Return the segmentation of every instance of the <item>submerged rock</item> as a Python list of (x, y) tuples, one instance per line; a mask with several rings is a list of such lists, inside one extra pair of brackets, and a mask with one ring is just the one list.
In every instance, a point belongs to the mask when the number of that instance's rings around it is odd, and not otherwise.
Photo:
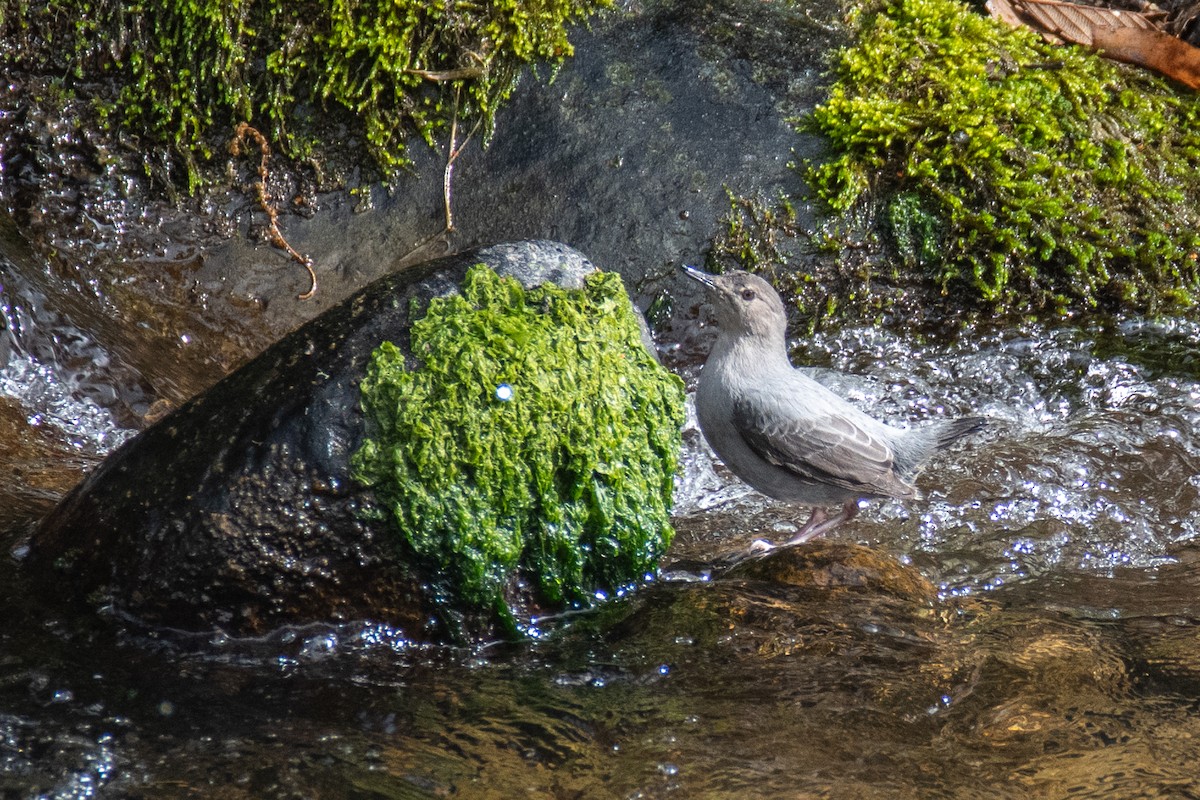
[(740, 562), (723, 574), (726, 579), (764, 581), (836, 595), (851, 592), (867, 592), (895, 597), (913, 602), (932, 604), (937, 600), (936, 591), (930, 582), (914, 568), (903, 564), (886, 554), (859, 545), (817, 539), (803, 547), (782, 547), (771, 550), (761, 556)]
[[(529, 288), (548, 282), (567, 289), (582, 289), (595, 269), (578, 251), (549, 241), (495, 246), (438, 260), (383, 278), (297, 331), (118, 450), (64, 500), (36, 532), (30, 547), (29, 565), (54, 595), (112, 606), (150, 624), (247, 633), (304, 621), (372, 618), (399, 625), (414, 639), (434, 639), (486, 630), (497, 618), (483, 613), (469, 629), (448, 630), (445, 623), (459, 618), (454, 586), (438, 573), (455, 560), (452, 552), (432, 558), (409, 538), (406, 549), (396, 526), (404, 524), (403, 494), (384, 491), (379, 468), (365, 481), (357, 453), (380, 436), (378, 422), (364, 417), (361, 384), (374, 354), (390, 342), (417, 369), (427, 354), (410, 352), (410, 325), (432, 315), (439, 298), (456, 292), (474, 265), (481, 263)], [(668, 507), (682, 414), (682, 385), (640, 348), (638, 327), (630, 320), (625, 338), (613, 343), (638, 370), (621, 400), (605, 396), (613, 411), (636, 425), (661, 426), (675, 445), (658, 450), (659, 463), (635, 465), (661, 474), (642, 477), (665, 488), (661, 528), (644, 532), (637, 545), (655, 560), (669, 541)], [(529, 564), (514, 560), (487, 567), (515, 616), (545, 596), (543, 578), (522, 571)], [(632, 523), (625, 516), (586, 512), (574, 559), (586, 567), (591, 547), (601, 552), (601, 540), (629, 542), (617, 528)], [(565, 501), (593, 491), (621, 498), (626, 485), (601, 471), (586, 473), (568, 486), (557, 473), (548, 477)], [(620, 406), (647, 400), (636, 394), (641, 373), (661, 383), (680, 411), (655, 418)], [(535, 533), (504, 517), (511, 509), (492, 509), (492, 523), (526, 549)], [(447, 529), (477, 523), (467, 506), (444, 505), (456, 518), (438, 521)], [(576, 600), (587, 587), (573, 586), (551, 601)], [(458, 432), (435, 427), (423, 436), (455, 438)], [(522, 294), (515, 283), (494, 285), (509, 296)], [(640, 579), (637, 573), (603, 577), (617, 583)], [(632, 307), (623, 301), (617, 307), (633, 320)]]

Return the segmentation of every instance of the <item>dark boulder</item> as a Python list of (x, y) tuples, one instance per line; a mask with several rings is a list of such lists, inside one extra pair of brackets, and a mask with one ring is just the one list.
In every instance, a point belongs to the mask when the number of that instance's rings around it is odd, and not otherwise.
[(414, 639), (445, 638), (422, 574), (398, 556), (394, 540), (362, 518), (371, 497), (351, 478), (349, 460), (365, 435), (358, 386), (373, 349), (387, 339), (404, 348), (413, 308), (455, 289), (471, 266), (481, 262), (529, 287), (548, 281), (576, 289), (593, 265), (573, 249), (549, 241), (501, 245), (443, 258), (382, 278), (293, 333), (120, 448), (65, 498), (34, 535), (27, 560), (31, 571), (55, 597), (110, 605), (151, 625), (250, 633), (284, 624), (369, 617), (399, 625)]

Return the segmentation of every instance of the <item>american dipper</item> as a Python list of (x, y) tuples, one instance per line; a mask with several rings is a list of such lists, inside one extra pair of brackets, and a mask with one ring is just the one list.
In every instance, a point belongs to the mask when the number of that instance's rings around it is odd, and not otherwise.
[[(921, 496), (911, 481), (927, 458), (957, 439), (984, 426), (985, 420), (977, 417), (957, 418), (915, 428), (901, 429), (876, 421), (791, 365), (785, 345), (786, 316), (781, 298), (764, 279), (741, 270), (718, 276), (684, 265), (685, 274), (703, 284), (717, 316), (720, 334), (701, 372), (695, 400), (700, 429), (716, 454), (743, 481), (771, 498), (813, 506), (811, 517), (787, 544), (798, 544), (824, 534), (857, 513), (859, 499), (891, 497), (909, 499)], [(841, 513), (827, 518), (823, 507), (842, 504)]]

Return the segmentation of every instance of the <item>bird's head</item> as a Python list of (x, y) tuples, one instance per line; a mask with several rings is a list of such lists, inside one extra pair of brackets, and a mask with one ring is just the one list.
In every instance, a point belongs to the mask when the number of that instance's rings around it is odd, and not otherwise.
[(782, 300), (769, 283), (759, 276), (743, 271), (736, 271), (720, 275), (710, 274), (696, 268), (684, 265), (681, 269), (690, 277), (702, 284), (717, 316), (718, 323), (724, 333), (735, 335), (747, 334), (782, 340), (786, 329), (786, 316)]

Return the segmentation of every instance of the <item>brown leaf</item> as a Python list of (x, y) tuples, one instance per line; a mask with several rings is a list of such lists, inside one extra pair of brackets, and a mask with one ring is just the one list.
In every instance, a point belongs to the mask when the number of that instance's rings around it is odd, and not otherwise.
[(1061, 43), (1063, 41), (1026, 22), (1019, 11), (1015, 8), (1010, 0), (987, 0), (985, 7), (992, 17), (1004, 22), (1013, 27), (1030, 27), (1042, 34), (1044, 38), (1047, 38), (1055, 43)]
[(1015, 26), (1025, 26), (1041, 33), (1047, 40), (1058, 43), (1070, 42), (1098, 50), (1106, 57), (1154, 70), (1193, 89), (1200, 89), (1200, 49), (1161, 31), (1151, 18), (1141, 13), (1082, 5), (1058, 0), (988, 0), (987, 9), (992, 16)]
[(1094, 46), (1107, 57), (1152, 69), (1193, 89), (1200, 89), (1200, 49), (1162, 32), (1128, 28), (1116, 29), (1101, 29), (1094, 31)]

